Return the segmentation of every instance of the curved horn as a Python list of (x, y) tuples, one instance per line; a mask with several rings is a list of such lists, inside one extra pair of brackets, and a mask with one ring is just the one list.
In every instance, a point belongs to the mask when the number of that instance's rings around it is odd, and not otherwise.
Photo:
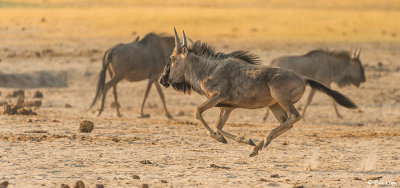
[(358, 52), (358, 47), (356, 47), (353, 52), (352, 58), (356, 58), (357, 50)]
[(186, 36), (184, 30), (183, 31), (183, 46), (187, 47), (187, 41)]
[(180, 51), (181, 47), (180, 44), (181, 46), (179, 38), (176, 31), (175, 27), (174, 26), (175, 38), (175, 47), (177, 51)]
[(359, 51), (357, 57), (355, 58), (359, 59), (361, 52), (361, 47), (359, 47)]

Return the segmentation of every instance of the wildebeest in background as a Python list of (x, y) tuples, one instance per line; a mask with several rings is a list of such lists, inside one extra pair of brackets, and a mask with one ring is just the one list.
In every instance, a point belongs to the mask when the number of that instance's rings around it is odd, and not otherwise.
[[(167, 88), (170, 84), (176, 90), (189, 94), (192, 90), (207, 97), (207, 100), (195, 109), (195, 116), (207, 130), (209, 136), (223, 143), (228, 143), (224, 137), (232, 139), (240, 143), (255, 145), (252, 140), (230, 134), (222, 130), (231, 112), (236, 108), (254, 109), (259, 108), (269, 107), (279, 122), (280, 126), (272, 130), (265, 139), (257, 144), (250, 155), (253, 156), (257, 155), (259, 150), (269, 145), (271, 141), (286, 131), (292, 128), (294, 123), (300, 120), (301, 116), (296, 109), (293, 104), (299, 100), (303, 96), (307, 84), (316, 89), (330, 96), (337, 102), (347, 108), (357, 108), (353, 102), (338, 92), (330, 89), (318, 82), (307, 77), (298, 74), (290, 70), (259, 65), (259, 60), (256, 56), (245, 51), (237, 51), (227, 54), (215, 51), (215, 48), (199, 41), (195, 42), (191, 48), (187, 47), (186, 37), (183, 32), (183, 45), (181, 46), (175, 29), (175, 48), (166, 67), (160, 79), (160, 83)], [(220, 107), (220, 115), (215, 126), (213, 131), (203, 118), (201, 113), (213, 107)]]
[[(349, 51), (341, 51), (337, 52), (335, 51), (315, 50), (311, 51), (304, 55), (300, 56), (285, 56), (274, 59), (270, 64), (273, 66), (290, 69), (301, 75), (306, 76), (320, 82), (329, 88), (330, 88), (332, 83), (336, 83), (340, 88), (352, 84), (359, 87), (361, 83), (365, 82), (366, 80), (363, 67), (360, 58), (361, 49), (356, 49), (351, 57)], [(305, 119), (305, 112), (308, 106), (311, 102), (316, 90), (312, 89), (302, 112), (303, 120)], [(333, 104), (337, 117), (342, 118), (338, 111), (335, 102)], [(269, 112), (267, 108), (264, 120), (268, 117)]]
[[(103, 66), (98, 80), (95, 98), (91, 104), (90, 107), (94, 106), (98, 98), (102, 95), (101, 106), (99, 110), (98, 115), (102, 113), (104, 106), (105, 98), (108, 90), (113, 87), (114, 102), (116, 105), (117, 116), (121, 116), (119, 109), (117, 94), (117, 83), (123, 79), (133, 82), (148, 79), (148, 81), (143, 100), (139, 109), (140, 117), (149, 117), (149, 115), (143, 113), (144, 105), (152, 84), (154, 84), (160, 96), (165, 111), (165, 115), (169, 118), (172, 118), (166, 107), (164, 95), (158, 81), (158, 79), (162, 72), (164, 67), (167, 63), (170, 56), (174, 48), (174, 39), (175, 38), (151, 33), (146, 35), (140, 42), (138, 37), (134, 42), (126, 44), (119, 44), (107, 50), (104, 55), (103, 60)], [(105, 85), (106, 71), (107, 69), (111, 78)]]

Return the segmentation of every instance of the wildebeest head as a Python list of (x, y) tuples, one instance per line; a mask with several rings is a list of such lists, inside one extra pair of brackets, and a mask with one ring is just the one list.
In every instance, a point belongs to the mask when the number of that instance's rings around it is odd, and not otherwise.
[[(175, 28), (174, 27), (175, 37), (175, 48), (170, 57), (168, 63), (165, 67), (162, 75), (160, 79), (160, 83), (164, 86), (168, 88), (170, 84), (172, 84), (174, 88), (177, 87), (185, 87), (185, 79), (184, 77), (186, 66), (184, 62), (188, 54), (189, 50), (187, 46), (187, 42), (186, 37), (184, 31), (183, 32), (183, 44), (181, 44)], [(182, 89), (180, 88), (176, 88), (177, 89)]]
[(366, 81), (364, 70), (360, 59), (361, 49), (359, 48), (358, 50), (356, 49), (353, 54), (350, 61), (350, 67), (349, 67), (351, 74), (352, 80), (351, 78), (353, 84), (358, 87), (360, 86), (360, 84)]

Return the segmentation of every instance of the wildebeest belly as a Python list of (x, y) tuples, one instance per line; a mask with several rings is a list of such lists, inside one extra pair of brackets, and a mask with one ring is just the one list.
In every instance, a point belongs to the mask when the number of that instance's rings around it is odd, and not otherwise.
[(247, 90), (246, 92), (240, 93), (242, 92), (232, 94), (229, 99), (222, 102), (217, 105), (219, 107), (231, 107), (240, 108), (251, 109), (262, 108), (270, 106), (276, 103), (276, 101), (271, 97), (269, 89), (266, 87), (259, 87), (259, 88), (251, 90)]

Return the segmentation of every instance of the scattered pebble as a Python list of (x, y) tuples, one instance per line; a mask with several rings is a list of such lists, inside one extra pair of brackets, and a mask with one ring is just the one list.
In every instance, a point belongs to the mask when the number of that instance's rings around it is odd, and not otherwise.
[(232, 169), (230, 167), (218, 166), (214, 164), (212, 164), (211, 163), (210, 168), (223, 169)]
[(268, 182), (270, 181), (264, 178), (260, 178), (260, 180), (258, 181)]
[(281, 177), (277, 174), (273, 174), (272, 176), (271, 174), (271, 178), (279, 178)]
[(285, 142), (281, 145), (289, 145), (287, 144), (289, 143)]
[(75, 188), (85, 188), (85, 185), (83, 181), (77, 181), (74, 187)]
[(161, 179), (160, 182), (163, 183), (168, 183), (168, 181)]
[(148, 160), (143, 160), (139, 163), (144, 164), (152, 164), (152, 162)]
[(4, 181), (0, 184), (0, 188), (7, 188), (9, 184), (9, 182), (8, 181)]
[(96, 184), (96, 188), (104, 188), (104, 185), (102, 184)]
[(70, 188), (70, 186), (66, 184), (61, 184), (61, 188)]
[(132, 175), (132, 178), (135, 179), (139, 179), (141, 178), (137, 175)]
[(88, 133), (92, 132), (93, 128), (94, 130), (94, 126), (93, 122), (85, 120), (80, 124), (79, 131), (84, 133)]
[(69, 104), (65, 104), (64, 107), (67, 108), (71, 108), (73, 107)]
[(354, 177), (353, 180), (363, 180), (357, 177)]
[(302, 185), (294, 185), (293, 188), (304, 188), (304, 186)]
[(118, 142), (120, 141), (117, 136), (115, 136), (111, 139), (113, 140), (111, 141)]
[(149, 185), (147, 184), (143, 184), (138, 187), (140, 188), (149, 188)]

